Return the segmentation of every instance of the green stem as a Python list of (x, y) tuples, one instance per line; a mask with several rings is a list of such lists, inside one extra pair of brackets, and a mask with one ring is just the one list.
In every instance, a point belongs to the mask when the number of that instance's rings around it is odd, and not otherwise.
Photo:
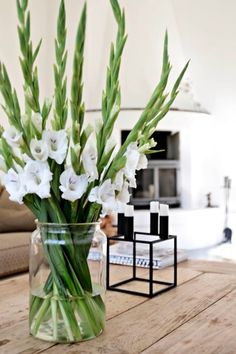
[(55, 297), (58, 297), (58, 293), (55, 282), (54, 284), (53, 282), (53, 297), (51, 299), (51, 308), (52, 314), (53, 332), (53, 337), (54, 341), (57, 341), (58, 339), (58, 324), (57, 307), (57, 299), (56, 301)]
[(82, 339), (82, 336), (72, 307), (70, 302), (67, 300), (61, 300), (59, 301), (58, 301), (60, 309), (65, 325), (69, 340), (72, 342)]
[(34, 335), (36, 335), (38, 331), (40, 326), (42, 323), (43, 319), (47, 312), (50, 306), (50, 299), (48, 298), (46, 299), (44, 299), (44, 300), (36, 315), (34, 316), (34, 320), (31, 327), (31, 333)]

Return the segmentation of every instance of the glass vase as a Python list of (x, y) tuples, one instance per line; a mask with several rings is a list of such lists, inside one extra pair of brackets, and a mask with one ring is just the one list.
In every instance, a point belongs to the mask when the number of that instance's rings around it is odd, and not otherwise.
[(29, 315), (30, 333), (37, 338), (58, 343), (71, 343), (91, 339), (101, 334), (105, 325), (105, 305), (104, 301), (105, 291), (106, 237), (100, 229), (98, 223), (72, 224), (60, 224), (38, 223), (36, 231), (32, 233), (30, 252), (30, 306)]

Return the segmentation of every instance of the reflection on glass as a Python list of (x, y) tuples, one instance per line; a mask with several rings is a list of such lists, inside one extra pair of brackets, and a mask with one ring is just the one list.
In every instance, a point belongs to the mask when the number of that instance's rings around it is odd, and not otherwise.
[(177, 193), (176, 186), (176, 169), (171, 169), (167, 168), (169, 169), (160, 169), (159, 172), (159, 196), (162, 197), (175, 197)]

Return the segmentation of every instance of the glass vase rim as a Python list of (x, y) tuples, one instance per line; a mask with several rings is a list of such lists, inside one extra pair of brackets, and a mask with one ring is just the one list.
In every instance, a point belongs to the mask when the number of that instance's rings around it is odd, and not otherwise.
[(80, 226), (92, 225), (96, 226), (101, 224), (100, 223), (99, 221), (95, 222), (91, 222), (77, 223), (70, 223), (62, 222), (64, 223), (47, 222), (41, 222), (36, 219), (35, 222), (37, 227), (38, 226), (51, 226), (49, 227), (62, 226)]

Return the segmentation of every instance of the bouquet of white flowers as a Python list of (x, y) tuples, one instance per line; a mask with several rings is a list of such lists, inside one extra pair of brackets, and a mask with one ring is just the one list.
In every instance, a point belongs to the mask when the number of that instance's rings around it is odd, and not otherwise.
[[(0, 89), (3, 99), (3, 108), (9, 120), (10, 126), (5, 129), (0, 126), (0, 168), (4, 174), (3, 181), (12, 201), (25, 204), (32, 210), (39, 222), (45, 223), (64, 224), (89, 223), (97, 221), (100, 215), (116, 211), (120, 204), (129, 203), (129, 187), (136, 188), (135, 173), (147, 166), (146, 154), (152, 153), (156, 143), (152, 138), (158, 122), (166, 115), (177, 95), (179, 85), (188, 65), (184, 67), (170, 93), (165, 92), (171, 68), (168, 56), (168, 38), (166, 33), (165, 37), (162, 70), (160, 80), (143, 112), (122, 146), (117, 150), (112, 134), (121, 106), (121, 98), (119, 82), (119, 74), (122, 54), (127, 37), (125, 33), (125, 16), (116, 0), (110, 0), (113, 11), (118, 27), (116, 42), (111, 45), (109, 63), (107, 70), (106, 85), (102, 95), (101, 118), (96, 121), (94, 126), (85, 124), (85, 106), (82, 99), (83, 85), (82, 78), (86, 20), (86, 4), (83, 8), (76, 37), (70, 98), (68, 98), (66, 71), (67, 56), (66, 45), (66, 18), (64, 0), (61, 1), (57, 24), (57, 35), (55, 41), (55, 58), (54, 71), (55, 89), (53, 99), (41, 100), (40, 96), (37, 67), (35, 63), (41, 46), (41, 40), (35, 49), (31, 41), (30, 26), (30, 14), (28, 10), (28, 0), (17, 0), (17, 7), (19, 23), (18, 32), (21, 52), (20, 63), (24, 80), (25, 106), (21, 109), (16, 91), (12, 86), (5, 66), (0, 63)], [(60, 296), (64, 299), (57, 308), (52, 305), (52, 317), (55, 325), (55, 313), (60, 310), (60, 317), (64, 319), (68, 340), (72, 341), (88, 338), (93, 330), (96, 336), (103, 325), (103, 321), (97, 321), (97, 328), (81, 329), (76, 323), (74, 312), (79, 310), (80, 316), (87, 317), (90, 324), (95, 314), (101, 317), (102, 298), (97, 298), (94, 302), (91, 296), (92, 288), (89, 270), (86, 263), (91, 240), (79, 251), (79, 267), (77, 264), (76, 247), (73, 236), (69, 229), (63, 236), (69, 243), (66, 249), (58, 243), (55, 253), (47, 247), (47, 233), (43, 232), (44, 250), (51, 270), (44, 288), (45, 300), (31, 299), (31, 331), (35, 336), (45, 316), (49, 316), (50, 296)], [(71, 296), (85, 299), (83, 310), (79, 304), (77, 310), (67, 300)], [(58, 339), (54, 330), (54, 341)], [(66, 124), (70, 115), (71, 122)], [(91, 332), (86, 337), (86, 330)]]

